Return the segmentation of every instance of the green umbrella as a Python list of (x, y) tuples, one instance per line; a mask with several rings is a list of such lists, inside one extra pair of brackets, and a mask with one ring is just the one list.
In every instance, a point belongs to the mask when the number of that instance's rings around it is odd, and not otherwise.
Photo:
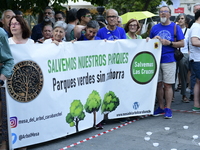
[(128, 12), (122, 15), (121, 14), (122, 19), (122, 23), (125, 24), (131, 19), (135, 19), (140, 20), (147, 18), (149, 18), (155, 16), (156, 16), (156, 15), (148, 11), (140, 11), (136, 12)]

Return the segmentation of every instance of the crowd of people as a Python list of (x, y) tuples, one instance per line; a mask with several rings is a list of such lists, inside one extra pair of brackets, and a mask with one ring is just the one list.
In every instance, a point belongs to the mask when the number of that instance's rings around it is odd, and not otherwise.
[[(194, 7), (195, 20), (190, 22), (185, 14), (179, 14), (175, 22), (170, 21), (171, 11), (168, 6), (163, 6), (159, 9), (160, 23), (155, 25), (149, 24), (147, 32), (142, 35), (138, 34), (141, 29), (139, 21), (133, 18), (129, 20), (123, 28), (122, 19), (114, 9), (108, 9), (105, 14), (106, 24), (101, 29), (99, 22), (92, 19), (92, 15), (88, 9), (78, 9), (80, 10), (73, 9), (69, 10), (67, 16), (61, 11), (54, 12), (54, 10), (50, 7), (45, 7), (43, 21), (33, 27), (32, 32), (27, 22), (23, 17), (23, 13), (19, 11), (5, 10), (2, 15), (2, 28), (0, 28), (0, 87), (4, 86), (4, 82), (12, 73), (12, 69), (14, 64), (11, 52), (8, 44), (25, 44), (32, 43), (43, 44), (54, 43), (57, 45), (64, 42), (75, 42), (87, 40), (109, 40), (132, 39), (138, 39), (147, 38), (147, 42), (151, 39), (159, 39), (162, 45), (162, 50), (156, 95), (159, 106), (155, 111), (153, 115), (155, 116), (164, 115), (164, 118), (172, 118), (171, 104), (174, 98), (174, 92), (180, 89), (182, 97), (182, 102), (187, 103), (194, 100), (194, 104), (193, 111), (200, 111), (200, 54), (199, 50), (200, 44), (200, 3), (196, 3)], [(8, 135), (7, 130), (7, 124), (5, 124), (6, 112), (5, 101), (1, 96), (0, 107), (1, 108), (0, 115), (0, 123), (2, 131), (2, 143), (0, 150), (6, 150), (7, 148)], [(180, 61), (176, 61), (174, 54), (175, 48), (179, 48), (184, 56)], [(190, 98), (186, 96), (186, 88), (190, 88)], [(101, 123), (96, 125), (96, 129), (103, 129)], [(123, 118), (119, 121), (124, 123), (128, 120)], [(176, 89), (175, 84), (178, 77), (178, 86)]]

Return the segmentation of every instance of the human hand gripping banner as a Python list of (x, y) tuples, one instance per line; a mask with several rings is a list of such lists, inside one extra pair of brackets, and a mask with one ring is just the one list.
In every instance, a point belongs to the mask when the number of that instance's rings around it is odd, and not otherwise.
[(160, 63), (161, 49), (161, 43), (157, 40), (149, 40), (149, 43), (144, 40), (130, 40), (107, 41), (82, 41), (73, 43), (69, 42), (61, 43), (58, 47), (54, 44), (11, 45), (12, 53), (15, 61), (14, 72), (12, 76), (7, 82), (7, 103), (9, 115), (10, 127), (10, 136), (12, 148), (16, 148), (35, 144), (51, 140), (75, 133), (93, 127), (104, 119), (111, 119), (152, 114), (154, 107), (158, 73)]

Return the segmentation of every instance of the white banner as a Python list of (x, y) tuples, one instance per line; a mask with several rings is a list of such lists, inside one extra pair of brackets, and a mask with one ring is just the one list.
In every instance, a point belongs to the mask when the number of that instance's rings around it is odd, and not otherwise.
[(155, 98), (157, 82), (161, 51), (161, 46), (158, 40), (151, 40), (147, 43), (146, 40), (128, 40), (106, 41), (84, 41), (72, 43), (63, 43), (58, 46), (52, 43), (47, 45), (38, 44), (26, 45), (11, 45), (12, 53), (15, 61), (14, 72), (12, 76), (7, 82), (7, 99), (9, 115), (12, 148), (17, 148), (47, 141), (75, 133), (92, 127), (104, 119), (110, 119), (152, 114), (154, 109)]

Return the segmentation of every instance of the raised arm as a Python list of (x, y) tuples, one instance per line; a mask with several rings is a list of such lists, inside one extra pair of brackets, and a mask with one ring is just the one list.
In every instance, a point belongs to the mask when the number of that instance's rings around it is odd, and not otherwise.
[(82, 29), (83, 31), (86, 27), (87, 26), (77, 25), (74, 27), (74, 37), (78, 39), (82, 36), (81, 35)]

